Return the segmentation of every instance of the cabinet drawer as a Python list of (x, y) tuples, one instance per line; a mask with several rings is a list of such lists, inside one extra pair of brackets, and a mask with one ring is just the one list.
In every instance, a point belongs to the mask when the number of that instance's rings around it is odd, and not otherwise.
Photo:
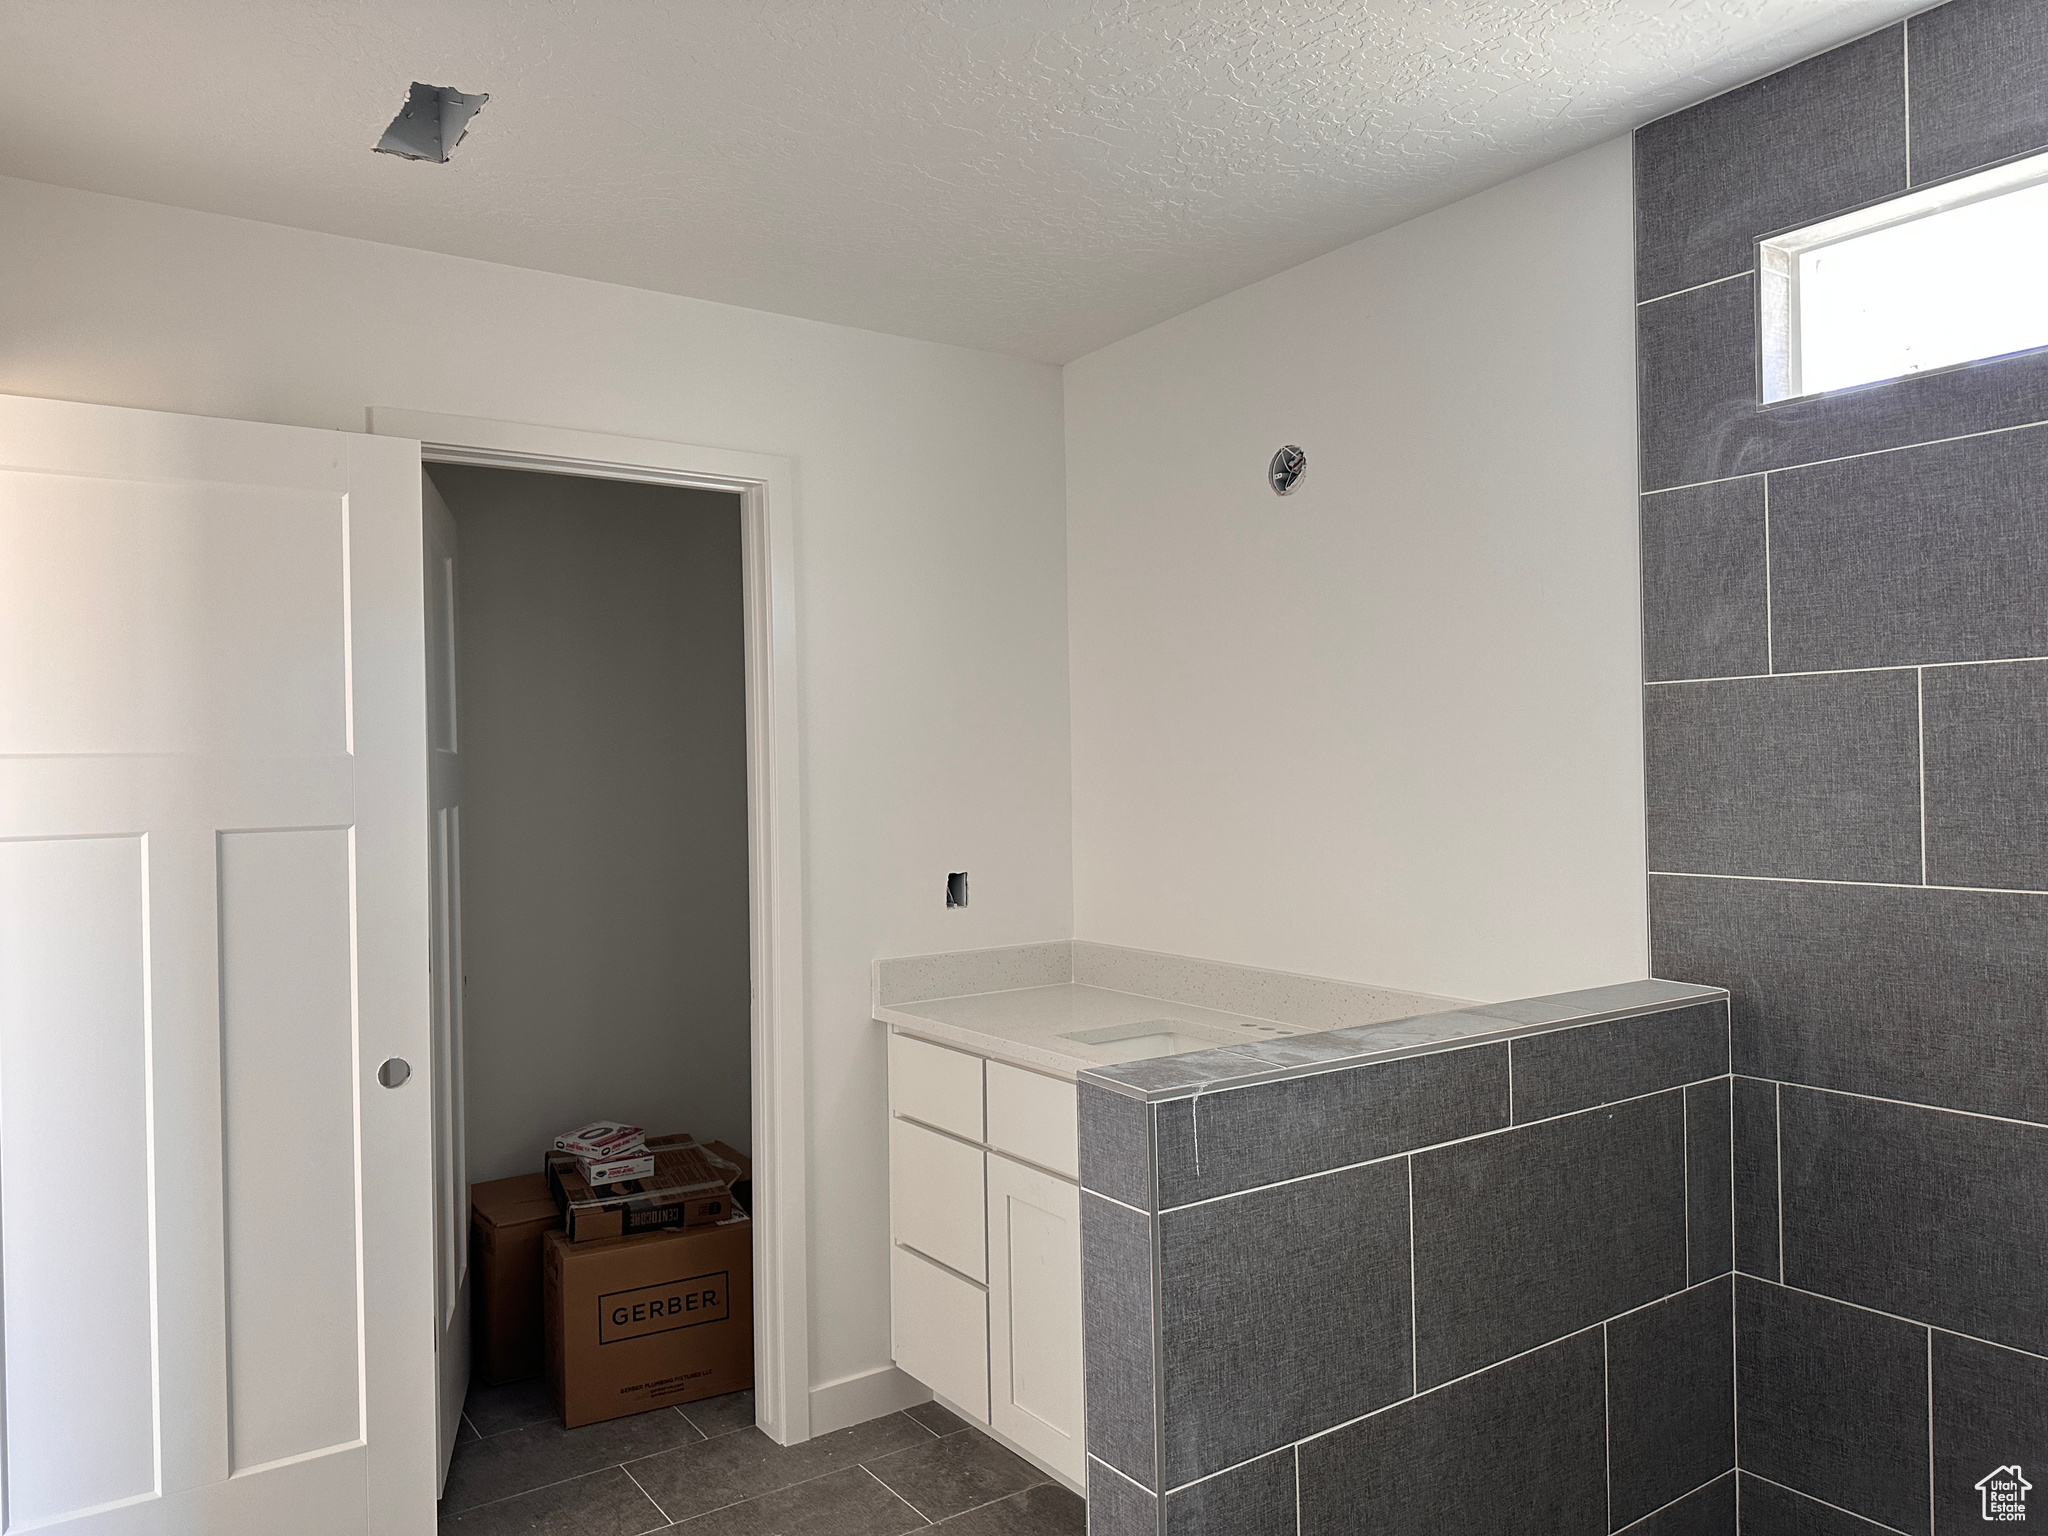
[(990, 1412), (987, 1296), (983, 1290), (902, 1247), (891, 1246), (892, 1351), (895, 1365), (932, 1391), (986, 1423)]
[(890, 1200), (892, 1239), (979, 1282), (986, 1283), (986, 1222), (984, 1198), (984, 1152), (900, 1119), (891, 1119)]
[(889, 1077), (891, 1111), (977, 1142), (984, 1140), (982, 1058), (892, 1032), (889, 1038)]
[(1073, 1083), (991, 1061), (987, 1065), (987, 1143), (994, 1148), (1074, 1179), (1078, 1177), (1077, 1090)]

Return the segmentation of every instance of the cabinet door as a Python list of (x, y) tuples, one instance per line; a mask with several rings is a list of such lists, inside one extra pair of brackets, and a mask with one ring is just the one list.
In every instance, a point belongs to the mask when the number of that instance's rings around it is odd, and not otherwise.
[(900, 1119), (891, 1121), (890, 1195), (892, 1239), (978, 1282), (986, 1283), (986, 1259), (983, 1151)]
[(987, 1157), (989, 1270), (991, 1425), (1022, 1447), (1078, 1481), (1084, 1474), (1079, 1194), (1076, 1186), (996, 1154)]

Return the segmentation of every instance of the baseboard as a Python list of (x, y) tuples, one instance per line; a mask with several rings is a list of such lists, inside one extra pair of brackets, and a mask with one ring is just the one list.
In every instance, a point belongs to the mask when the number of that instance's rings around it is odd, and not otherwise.
[(810, 1389), (810, 1434), (818, 1436), (893, 1413), (932, 1399), (931, 1391), (893, 1365), (839, 1379)]

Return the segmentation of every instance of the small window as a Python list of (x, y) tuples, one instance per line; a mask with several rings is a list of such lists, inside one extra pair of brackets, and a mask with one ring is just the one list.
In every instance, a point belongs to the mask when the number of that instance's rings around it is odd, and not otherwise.
[(1759, 242), (1763, 398), (1767, 402), (1837, 390), (2048, 345), (2048, 154), (2036, 155)]

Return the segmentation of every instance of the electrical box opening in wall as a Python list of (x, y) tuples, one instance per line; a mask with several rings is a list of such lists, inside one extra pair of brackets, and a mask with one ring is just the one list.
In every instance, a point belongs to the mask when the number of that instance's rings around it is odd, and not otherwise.
[(948, 909), (968, 907), (968, 875), (965, 871), (949, 873), (946, 878), (945, 904)]
[(1762, 398), (1767, 403), (1941, 369), (2048, 345), (2048, 154), (2027, 157), (1758, 242)]

